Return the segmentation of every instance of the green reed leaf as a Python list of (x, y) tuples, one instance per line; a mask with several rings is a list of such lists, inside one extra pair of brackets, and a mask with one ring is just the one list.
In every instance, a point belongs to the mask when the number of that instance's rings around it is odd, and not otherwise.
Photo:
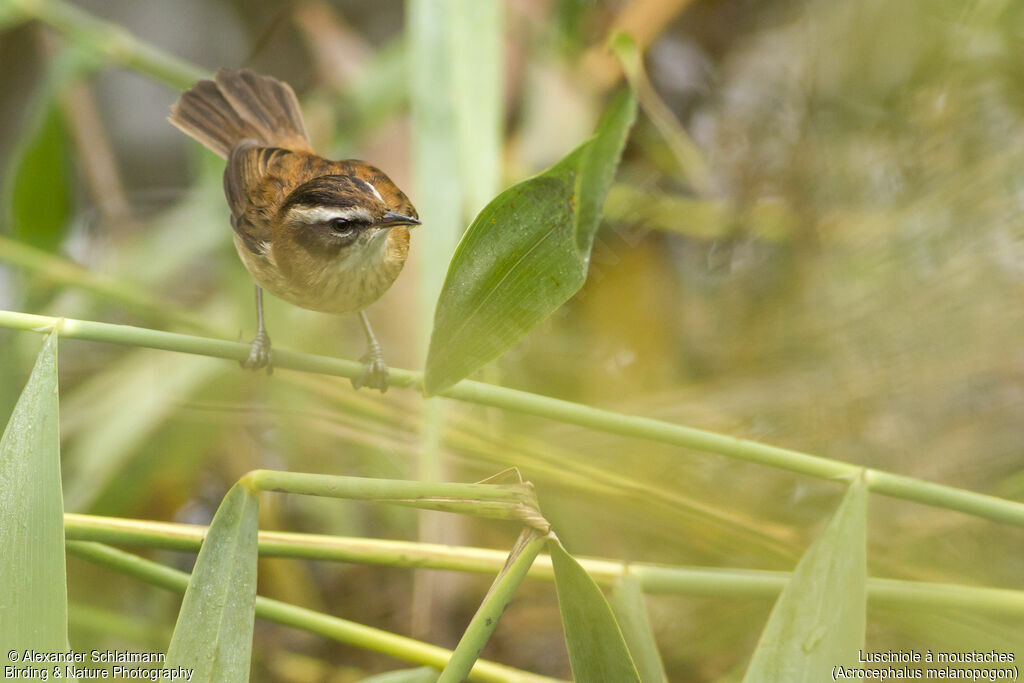
[(599, 224), (602, 208), (636, 112), (636, 100), (625, 90), (614, 99), (598, 126), (595, 135), (548, 170), (502, 192), (482, 210), (467, 231), (453, 256), (437, 306), (423, 386), (427, 395), (443, 391), (503, 353), (578, 291), (586, 278), (593, 238)]
[(637, 668), (642, 683), (667, 683), (668, 680), (647, 614), (644, 597), (640, 581), (634, 573), (626, 573), (616, 583), (609, 597), (609, 602)]
[(45, 340), (34, 368), (0, 440), (0, 549), (0, 644), (0, 665), (18, 665), (18, 658), (8, 659), (8, 653), (31, 649), (43, 652), (56, 652), (67, 650), (67, 603), (58, 419), (57, 338), (52, 332)]
[(182, 667), (194, 670), (193, 682), (246, 683), (249, 679), (256, 591), (257, 557), (257, 522), (258, 502), (255, 494), (241, 484), (235, 484), (225, 497), (215, 515), (200, 551), (186, 591), (167, 655), (167, 668)]
[(867, 488), (862, 478), (858, 478), (850, 487), (839, 508), (820, 536), (805, 553), (774, 606), (744, 678), (744, 683), (812, 683), (832, 679), (832, 668), (838, 665), (851, 667), (856, 665), (858, 651), (864, 647), (866, 611), (866, 536)]
[(581, 682), (614, 681), (618, 683), (640, 682), (640, 678), (613, 613), (601, 590), (585, 570), (555, 539), (548, 543), (553, 566), (557, 595), (574, 679)]

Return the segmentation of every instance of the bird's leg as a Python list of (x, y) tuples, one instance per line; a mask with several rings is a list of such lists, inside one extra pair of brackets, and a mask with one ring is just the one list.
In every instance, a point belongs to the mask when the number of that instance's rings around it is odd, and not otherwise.
[(361, 360), (364, 364), (364, 372), (360, 377), (351, 379), (354, 388), (358, 389), (364, 386), (380, 390), (382, 394), (387, 391), (389, 384), (389, 374), (388, 367), (384, 362), (381, 347), (373, 332), (365, 312), (359, 312), (360, 318), (367, 337), (368, 347), (367, 351)]
[(251, 341), (249, 358), (239, 362), (241, 366), (248, 369), (257, 370), (265, 367), (268, 375), (273, 373), (271, 341), (265, 329), (263, 311), (262, 288), (256, 284), (255, 293), (258, 326), (256, 337)]

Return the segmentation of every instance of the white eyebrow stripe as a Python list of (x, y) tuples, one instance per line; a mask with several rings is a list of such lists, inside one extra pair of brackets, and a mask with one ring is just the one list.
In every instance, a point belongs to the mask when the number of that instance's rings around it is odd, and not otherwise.
[(353, 176), (356, 181), (364, 185), (375, 195), (377, 199), (383, 202), (384, 201), (377, 189), (370, 183), (360, 178)]
[(369, 211), (362, 207), (348, 207), (344, 208), (332, 207), (309, 207), (297, 206), (289, 209), (288, 216), (295, 221), (308, 224), (325, 223), (335, 219), (354, 220), (370, 224), (373, 220)]

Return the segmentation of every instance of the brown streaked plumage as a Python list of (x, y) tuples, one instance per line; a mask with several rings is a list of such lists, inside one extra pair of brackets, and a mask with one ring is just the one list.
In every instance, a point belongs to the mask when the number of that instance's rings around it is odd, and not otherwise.
[(409, 253), (409, 225), (418, 225), (417, 213), (405, 194), (378, 168), (358, 160), (330, 161), (313, 153), (295, 95), (286, 83), (246, 70), (220, 69), (213, 81), (200, 81), (171, 107), (171, 123), (225, 159), (224, 185), (238, 254), (256, 282), (259, 330), (245, 367), (271, 367), (270, 342), (263, 326), (261, 288), (300, 307), (331, 313), (361, 313), (370, 343), (365, 376), (354, 384), (366, 383), (385, 391), (388, 374), (363, 309), (381, 296), (396, 279)]

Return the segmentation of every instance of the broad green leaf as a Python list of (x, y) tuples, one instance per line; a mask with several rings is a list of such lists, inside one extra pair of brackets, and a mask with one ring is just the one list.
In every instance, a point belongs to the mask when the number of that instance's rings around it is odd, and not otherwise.
[(429, 667), (420, 667), (415, 669), (410, 669), (388, 672), (363, 679), (362, 683), (435, 683), (439, 675), (438, 671)]
[(58, 420), (57, 337), (51, 333), (46, 338), (28, 382), (19, 399), (0, 442), (0, 604), (0, 663), (8, 664), (8, 652), (29, 649), (45, 652), (64, 651), (67, 647), (67, 604)]
[(804, 554), (774, 606), (744, 678), (745, 683), (815, 683), (831, 679), (834, 666), (856, 667), (858, 651), (864, 646), (866, 611), (866, 534), (867, 490), (861, 477), (850, 486), (839, 508), (820, 536)]
[(637, 668), (642, 683), (667, 683), (667, 677), (647, 614), (640, 582), (634, 574), (627, 573), (619, 579), (609, 597), (609, 602)]
[(636, 111), (636, 103), (630, 91), (619, 93), (603, 117), (594, 136), (548, 170), (502, 192), (483, 209), (470, 226), (454, 254), (437, 304), (423, 387), (428, 395), (441, 392), (503, 353), (578, 291), (585, 281), (593, 238), (599, 223), (601, 210)]
[(611, 609), (600, 589), (578, 562), (568, 554), (556, 539), (547, 543), (553, 564), (556, 588), (570, 662), (574, 678), (578, 683), (595, 683), (606, 681), (625, 683), (641, 680)]
[(257, 563), (257, 522), (258, 502), (254, 494), (242, 484), (235, 484), (224, 498), (212, 522), (199, 554), (189, 582), (167, 654), (167, 668), (184, 667), (196, 671), (191, 681), (225, 683), (249, 681), (255, 602)]

